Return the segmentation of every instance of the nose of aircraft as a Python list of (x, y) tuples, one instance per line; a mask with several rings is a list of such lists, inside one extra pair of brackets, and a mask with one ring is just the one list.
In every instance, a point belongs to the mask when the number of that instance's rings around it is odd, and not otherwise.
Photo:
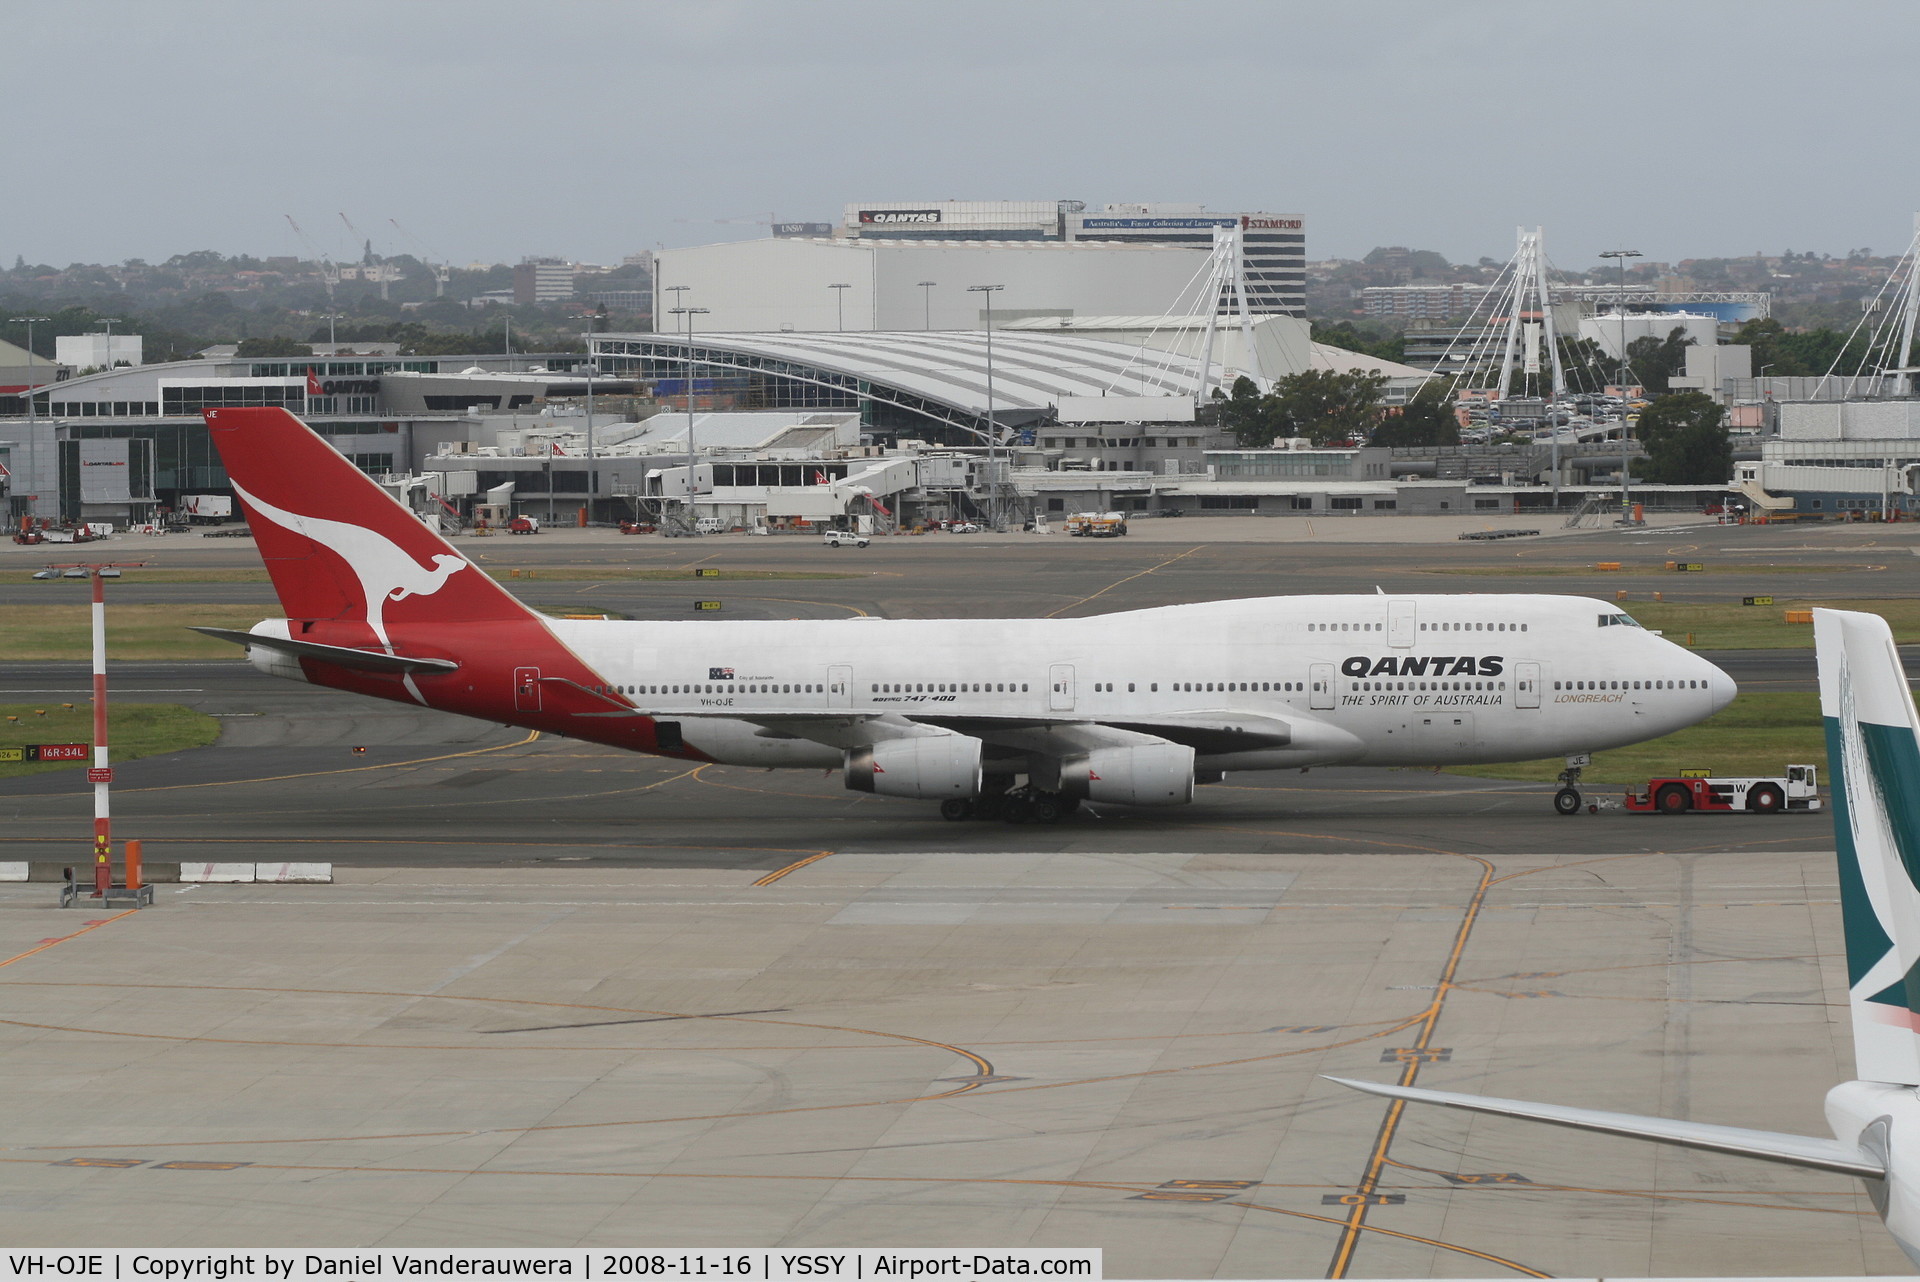
[(1712, 710), (1717, 713), (1731, 703), (1738, 692), (1737, 685), (1731, 677), (1715, 665), (1707, 664), (1709, 692)]

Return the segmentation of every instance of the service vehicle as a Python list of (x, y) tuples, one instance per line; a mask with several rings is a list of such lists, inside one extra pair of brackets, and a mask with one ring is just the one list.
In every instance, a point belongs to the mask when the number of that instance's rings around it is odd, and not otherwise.
[(724, 519), (716, 516), (699, 517), (695, 523), (695, 530), (702, 535), (719, 534), (727, 532), (728, 526)]
[(232, 496), (220, 495), (182, 495), (176, 512), (190, 523), (218, 523), (231, 519), (234, 514), (234, 502)]
[(1786, 775), (1778, 777), (1722, 777), (1686, 775), (1651, 779), (1643, 791), (1627, 793), (1624, 806), (1628, 811), (1680, 814), (1690, 811), (1743, 811), (1766, 814), (1788, 811), (1817, 811), (1821, 809), (1815, 765), (1788, 765)]
[(525, 515), (515, 517), (509, 522), (508, 529), (511, 535), (532, 535), (540, 532), (540, 524), (537, 518)]
[(1083, 533), (1088, 537), (1103, 538), (1124, 536), (1128, 533), (1125, 515), (1116, 511), (1110, 511), (1092, 516)]
[(823, 532), (822, 539), (824, 545), (833, 547), (852, 546), (863, 548), (868, 547), (870, 542), (869, 538), (854, 532), (838, 530), (828, 530)]

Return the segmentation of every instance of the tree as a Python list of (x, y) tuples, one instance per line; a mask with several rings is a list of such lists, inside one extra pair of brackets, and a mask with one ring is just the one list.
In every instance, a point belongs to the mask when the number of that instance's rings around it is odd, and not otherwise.
[(1732, 451), (1723, 408), (1704, 392), (1687, 391), (1659, 397), (1641, 416), (1636, 430), (1648, 453), (1647, 461), (1635, 470), (1647, 480), (1658, 483), (1700, 485), (1727, 484), (1733, 469)]
[(309, 344), (282, 337), (257, 337), (242, 340), (236, 347), (235, 356), (242, 359), (285, 358), (311, 358), (312, 352)]
[(1304, 436), (1318, 447), (1353, 437), (1367, 438), (1378, 418), (1381, 398), (1387, 380), (1383, 375), (1319, 370), (1310, 370), (1278, 379), (1268, 398), (1275, 436)]
[(1392, 327), (1372, 322), (1356, 324), (1348, 319), (1332, 323), (1313, 321), (1311, 328), (1312, 342), (1328, 344), (1346, 350), (1397, 362), (1405, 359), (1405, 335)]
[(1242, 374), (1232, 385), (1230, 396), (1216, 401), (1218, 425), (1233, 435), (1237, 443), (1246, 448), (1263, 448), (1271, 445), (1275, 435), (1275, 426), (1271, 423), (1267, 402), (1252, 379)]
[(1675, 326), (1663, 340), (1650, 336), (1634, 340), (1627, 345), (1628, 379), (1638, 382), (1651, 395), (1665, 395), (1670, 391), (1670, 378), (1685, 372), (1685, 348), (1693, 344), (1683, 328)]
[(1457, 445), (1459, 440), (1455, 401), (1446, 383), (1436, 379), (1423, 384), (1404, 406), (1388, 409), (1379, 427), (1375, 429), (1369, 441), (1372, 446), (1401, 448)]

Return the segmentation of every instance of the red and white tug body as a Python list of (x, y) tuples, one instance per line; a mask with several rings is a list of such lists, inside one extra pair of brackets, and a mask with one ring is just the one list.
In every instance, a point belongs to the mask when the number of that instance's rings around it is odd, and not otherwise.
[(1823, 807), (1818, 792), (1816, 767), (1812, 765), (1790, 765), (1783, 777), (1720, 777), (1685, 775), (1650, 780), (1643, 791), (1626, 793), (1625, 808), (1630, 811), (1680, 814), (1689, 811), (1742, 811), (1765, 814), (1789, 811), (1818, 811)]

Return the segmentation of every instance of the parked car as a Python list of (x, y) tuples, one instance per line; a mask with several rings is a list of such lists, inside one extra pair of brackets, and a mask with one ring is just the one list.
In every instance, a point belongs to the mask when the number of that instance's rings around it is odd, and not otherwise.
[(826, 530), (822, 536), (823, 542), (826, 546), (839, 547), (851, 545), (861, 548), (869, 547), (869, 537), (848, 531), (836, 530)]
[(948, 532), (958, 534), (972, 534), (982, 532), (982, 527), (976, 523), (964, 521), (949, 522), (946, 527)]

